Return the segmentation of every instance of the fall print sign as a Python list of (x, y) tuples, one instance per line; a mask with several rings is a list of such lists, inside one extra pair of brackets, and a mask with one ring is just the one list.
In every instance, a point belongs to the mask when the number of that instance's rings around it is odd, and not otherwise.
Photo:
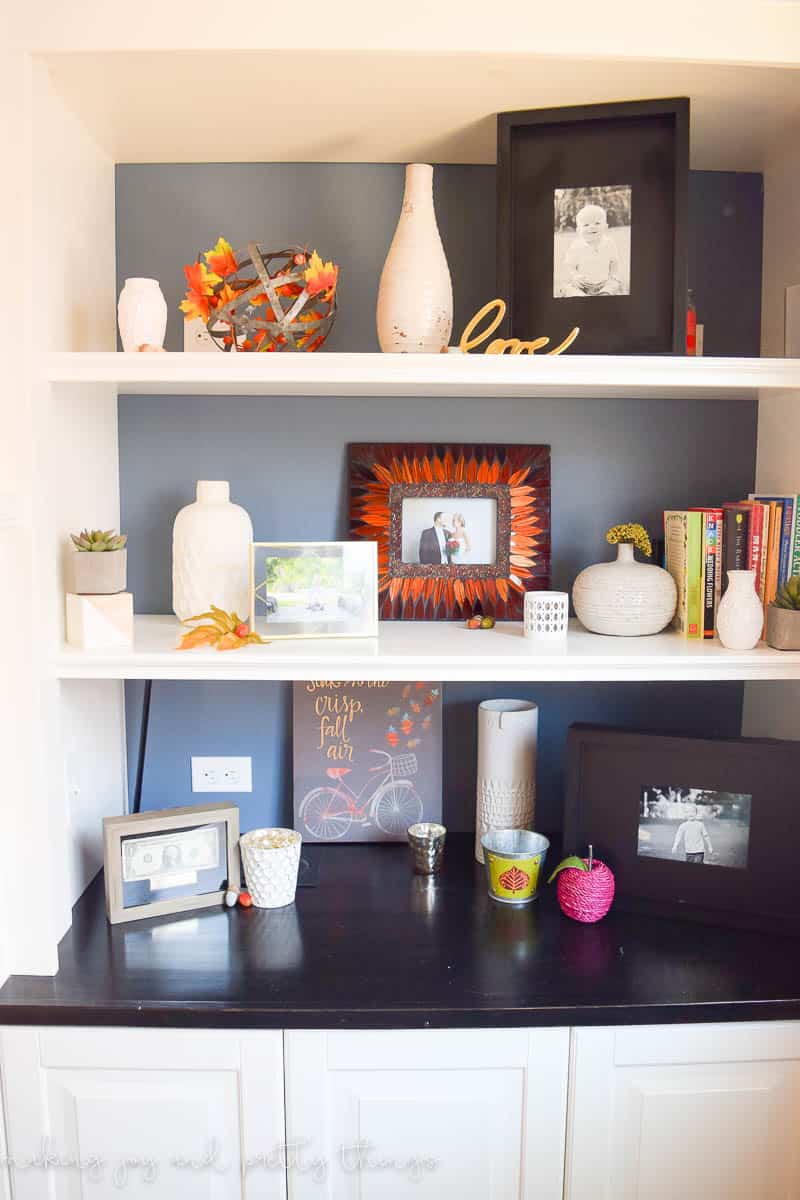
[(419, 821), (441, 821), (442, 806), (442, 687), (436, 683), (304, 681), (294, 683), (294, 825), (305, 841), (404, 841), (408, 826)]

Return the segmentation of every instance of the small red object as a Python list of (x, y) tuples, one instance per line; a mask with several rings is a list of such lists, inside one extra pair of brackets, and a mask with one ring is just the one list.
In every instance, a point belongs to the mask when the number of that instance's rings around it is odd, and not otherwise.
[(248, 891), (240, 891), (238, 899), (238, 904), (244, 908), (248, 908), (252, 906), (252, 899)]
[[(608, 912), (613, 901), (615, 890), (615, 879), (612, 871), (600, 859), (594, 859), (590, 871), (582, 871), (575, 867), (568, 867), (562, 870), (558, 876), (557, 891), (559, 903), (563, 913), (568, 917), (581, 923), (594, 923), (602, 919)], [(583, 860), (588, 866), (588, 859)]]
[(235, 627), (235, 632), (236, 636), (242, 638), (246, 636), (249, 632), (249, 626), (245, 623), (241, 623)]
[(467, 619), (466, 624), (468, 629), (477, 629), (481, 628), (481, 624), (482, 622), (480, 616), (474, 616)]

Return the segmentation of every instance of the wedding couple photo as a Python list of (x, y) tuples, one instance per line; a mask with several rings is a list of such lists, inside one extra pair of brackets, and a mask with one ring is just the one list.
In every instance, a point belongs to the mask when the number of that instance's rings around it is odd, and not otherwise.
[(411, 564), (456, 566), (462, 564), (493, 564), (496, 560), (496, 543), (497, 502), (491, 498), (438, 497), (405, 498), (402, 502), (402, 562)]

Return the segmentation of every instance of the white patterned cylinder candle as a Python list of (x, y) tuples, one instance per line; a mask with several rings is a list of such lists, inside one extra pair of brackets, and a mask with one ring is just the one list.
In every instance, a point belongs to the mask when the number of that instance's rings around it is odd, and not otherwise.
[(480, 838), (489, 830), (533, 828), (535, 813), (535, 785), (538, 732), (538, 707), (535, 703), (521, 700), (500, 699), (481, 702), (478, 712), (478, 759), (475, 855), (479, 863), (485, 862)]
[(278, 908), (291, 904), (295, 898), (301, 851), (301, 835), (294, 830), (283, 828), (268, 828), (249, 831), (240, 837), (240, 848), (246, 884), (255, 908)]
[(535, 591), (525, 593), (524, 604), (524, 636), (536, 642), (566, 642), (568, 628), (569, 604), (569, 593), (552, 591)]

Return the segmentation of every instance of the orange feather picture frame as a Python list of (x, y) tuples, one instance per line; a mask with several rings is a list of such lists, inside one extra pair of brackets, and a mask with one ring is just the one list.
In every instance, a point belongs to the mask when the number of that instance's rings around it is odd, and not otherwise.
[(526, 592), (550, 587), (550, 446), (536, 445), (357, 443), (349, 447), (351, 537), (377, 542), (380, 615), (383, 620), (462, 620), (479, 613), (500, 620), (520, 620)]

